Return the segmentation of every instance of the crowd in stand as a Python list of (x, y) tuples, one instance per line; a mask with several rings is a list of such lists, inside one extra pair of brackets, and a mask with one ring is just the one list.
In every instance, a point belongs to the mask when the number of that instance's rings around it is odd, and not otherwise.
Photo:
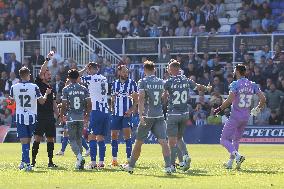
[[(275, 31), (280, 23), (284, 22), (284, 13), (280, 10), (279, 12), (273, 11), (268, 0), (240, 0), (240, 7), (236, 8), (239, 14), (230, 16), (230, 12), (226, 12), (223, 0), (137, 0), (98, 0), (94, 1), (90, 0), (9, 0), (5, 1), (0, 1), (0, 40), (39, 39), (40, 34), (45, 33), (60, 33), (71, 32), (79, 36), (84, 37), (90, 33), (97, 37), (106, 37), (113, 38), (145, 36), (151, 37), (164, 36), (184, 36), (217, 34), (222, 23), (219, 23), (219, 18), (228, 18), (237, 16), (237, 20), (231, 24), (231, 29), (228, 31), (220, 31), (219, 34), (240, 34), (271, 33)], [(272, 2), (280, 0), (269, 0)]]

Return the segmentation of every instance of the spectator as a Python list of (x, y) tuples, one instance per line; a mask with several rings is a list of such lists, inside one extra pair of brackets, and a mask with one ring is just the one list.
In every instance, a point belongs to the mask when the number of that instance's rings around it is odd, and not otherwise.
[(110, 18), (110, 14), (107, 6), (105, 1), (101, 0), (101, 2), (100, 0), (97, 7), (96, 5), (96, 11), (99, 16), (99, 18), (102, 22), (103, 21), (104, 24), (107, 24), (108, 23)]
[(262, 74), (260, 68), (256, 65), (255, 67), (254, 65), (254, 70), (252, 74), (252, 77), (250, 79), (255, 82), (261, 86), (261, 89), (263, 89), (265, 79)]
[(7, 74), (4, 70), (2, 73), (1, 71), (0, 85), (0, 91), (2, 96), (3, 96), (5, 92), (5, 88), (6, 82), (8, 79)]
[(178, 21), (178, 26), (175, 30), (175, 36), (185, 36), (186, 34), (186, 28), (184, 26), (182, 21), (180, 21), (182, 20)]
[(223, 2), (222, 4), (222, 0), (216, 0), (215, 9), (215, 13), (218, 18), (223, 18), (225, 15), (225, 7)]
[(81, 21), (86, 19), (87, 17), (88, 12), (88, 8), (87, 8), (85, 3), (84, 1), (80, 1), (80, 7), (76, 9), (76, 13), (79, 17)]
[(255, 51), (254, 52), (254, 59), (257, 64), (259, 64), (262, 56), (265, 56), (265, 52), (260, 48), (262, 47), (257, 47)]
[(201, 25), (205, 25), (205, 17), (204, 13), (200, 10), (200, 6), (197, 6), (194, 13), (194, 19), (197, 26)]
[(171, 58), (167, 48), (164, 46), (163, 48), (162, 46), (161, 54), (158, 60), (159, 63), (168, 63), (170, 59)]
[(40, 55), (40, 50), (39, 48), (35, 48), (34, 54), (32, 55), (30, 59), (33, 66), (34, 65), (41, 65), (43, 64), (45, 60), (44, 56)]
[(209, 32), (210, 32), (212, 28), (217, 31), (221, 26), (217, 18), (212, 14), (210, 16), (209, 14), (209, 19), (207, 21), (205, 25), (206, 27), (206, 31)]
[(200, 25), (199, 28), (199, 32), (196, 34), (199, 36), (208, 36), (208, 32), (206, 32), (206, 27), (204, 25)]
[[(216, 54), (213, 60), (213, 64), (211, 68), (211, 73), (213, 77), (216, 76), (218, 76), (222, 81), (223, 77), (223, 67), (220, 63), (220, 60), (218, 55)], [(210, 68), (210, 65), (209, 66)]]
[(211, 3), (210, 4), (209, 0), (205, 0), (204, 3), (204, 5), (199, 9), (204, 12), (205, 16), (205, 20), (208, 21), (211, 14), (214, 14), (215, 10), (215, 6)]
[(124, 28), (128, 33), (130, 30), (130, 26), (131, 20), (130, 22), (129, 17), (126, 13), (121, 21), (120, 19), (120, 21), (117, 26), (117, 30), (122, 33)]
[(183, 22), (185, 22), (189, 20), (192, 16), (193, 13), (191, 12), (189, 6), (185, 5), (184, 4), (183, 10), (184, 11), (180, 12), (180, 17)]
[(90, 58), (92, 62), (97, 62), (101, 52), (101, 49), (98, 47), (96, 47), (95, 50), (95, 52), (91, 54), (91, 57)]
[(224, 69), (224, 75), (223, 73), (225, 79), (226, 78), (227, 78), (228, 75), (233, 75), (234, 70), (233, 69), (233, 64), (231, 62), (227, 62), (229, 63), (226, 63), (226, 65)]
[(143, 8), (140, 15), (139, 13), (138, 13), (137, 19), (139, 23), (142, 27), (145, 27), (147, 23), (148, 19), (148, 13), (146, 8)]
[(193, 120), (195, 121), (195, 125), (198, 126), (203, 126), (207, 124), (207, 118), (206, 120), (207, 114), (207, 112), (203, 110), (203, 108), (201, 104), (199, 103), (197, 103), (193, 116)]
[(280, 105), (279, 103), (284, 96), (284, 93), (281, 91), (277, 89), (276, 88), (275, 84), (273, 83), (271, 83), (271, 85), (269, 87), (270, 90), (266, 91), (265, 95), (267, 103), (267, 107), (271, 109), (272, 110), (274, 110), (279, 111)]
[(222, 119), (221, 115), (214, 115), (214, 109), (212, 106), (210, 113), (210, 114), (207, 118), (207, 124), (210, 125), (221, 125), (222, 123)]
[(160, 4), (159, 8), (159, 12), (160, 20), (169, 20), (170, 13), (171, 9), (171, 2), (170, 4), (169, 0), (163, 0), (163, 2), (164, 3)]
[(186, 69), (184, 69), (184, 75), (188, 77), (192, 76), (192, 75), (196, 77), (197, 76), (197, 72), (194, 64), (193, 63), (189, 63), (188, 66), (188, 68)]
[(266, 18), (262, 19), (261, 26), (262, 24), (262, 29), (264, 32), (271, 33), (274, 26), (273, 26), (274, 24), (272, 19), (269, 13), (265, 13), (265, 17)]
[(5, 88), (5, 92), (9, 94), (10, 90), (12, 85), (16, 84), (20, 81), (17, 77), (16, 79), (16, 74), (14, 72), (10, 72), (10, 78), (6, 81)]
[(277, 68), (279, 72), (280, 73), (284, 73), (284, 53), (281, 53), (279, 59), (279, 63), (277, 64)]
[(14, 40), (16, 37), (16, 32), (14, 28), (11, 24), (8, 24), (7, 30), (4, 34), (5, 38), (5, 40)]
[(273, 111), (272, 109), (271, 114), (269, 118), (269, 125), (281, 125), (281, 118), (278, 116), (276, 111), (274, 109)]
[(233, 80), (233, 75), (232, 74), (228, 74), (225, 80), (224, 85), (224, 94), (228, 95), (230, 90), (229, 87), (231, 83), (232, 83), (234, 79)]
[(6, 65), (2, 62), (2, 58), (0, 55), (0, 73), (3, 73), (1, 72), (6, 71)]
[(277, 78), (278, 71), (277, 66), (273, 61), (271, 58), (267, 60), (269, 61), (268, 62), (264, 69), (263, 74), (265, 78), (272, 78), (274, 80), (278, 79)]
[(199, 31), (197, 25), (196, 27), (195, 20), (193, 19), (190, 20), (190, 25), (188, 30), (188, 34), (189, 36), (193, 36), (197, 35)]
[(271, 51), (270, 52), (270, 47), (267, 45), (265, 45), (264, 50), (264, 55), (266, 60), (269, 60), (267, 59), (272, 58), (273, 55)]
[(158, 11), (154, 8), (152, 7), (150, 10), (148, 17), (148, 24), (151, 25), (160, 25), (160, 19), (159, 19), (160, 17)]
[(93, 9), (95, 8), (91, 9), (91, 14), (87, 16), (86, 21), (86, 25), (87, 23), (89, 33), (90, 33), (96, 37), (99, 37), (101, 30), (101, 22), (97, 13), (95, 9)]
[(265, 106), (261, 111), (255, 118), (255, 123), (253, 123), (257, 125), (261, 125), (263, 126), (268, 125), (269, 121), (270, 113), (270, 109)]
[(135, 20), (131, 23), (133, 23), (130, 28), (130, 36), (135, 37), (143, 37), (144, 35), (144, 31), (142, 27), (140, 26), (138, 21), (136, 20)]
[(57, 63), (59, 63), (59, 64), (63, 62), (64, 61), (62, 57), (57, 51), (56, 47), (54, 46), (51, 47), (51, 51), (53, 51), (54, 52), (52, 58), (48, 63), (48, 66), (49, 68), (52, 64), (52, 59), (56, 59)]
[(196, 104), (200, 103), (203, 108), (206, 112), (210, 110), (210, 108), (209, 101), (207, 97), (205, 97), (204, 92), (200, 91), (199, 92), (199, 93), (197, 97), (195, 102)]
[(62, 89), (64, 88), (65, 84), (61, 79), (61, 77), (59, 73), (57, 73), (55, 77), (55, 81), (52, 87), (52, 88), (54, 92), (56, 97), (57, 94), (62, 95)]
[(109, 28), (107, 32), (107, 37), (110, 38), (114, 38), (118, 37), (118, 33), (114, 23), (111, 23), (109, 26)]
[(265, 1), (264, 1), (258, 10), (258, 14), (260, 18), (265, 18), (267, 14), (268, 15), (271, 15), (272, 11), (272, 10), (269, 6), (269, 4)]
[[(203, 76), (199, 76), (198, 83), (204, 85), (208, 85), (211, 81), (211, 80), (209, 72), (205, 71), (204, 71), (202, 75)], [(199, 70), (198, 72), (197, 70), (198, 74), (200, 74)]]
[(224, 84), (222, 83), (221, 82), (219, 77), (217, 76), (215, 76), (213, 80), (212, 86), (212, 90), (215, 92), (217, 92), (221, 94), (224, 94)]
[(10, 75), (10, 72), (14, 72), (15, 73), (17, 78), (19, 78), (19, 71), (21, 67), (21, 63), (20, 62), (16, 60), (16, 56), (15, 53), (12, 53), (10, 57), (11, 59), (7, 64), (6, 68), (7, 70), (7, 74)]
[(105, 62), (105, 66), (103, 68), (101, 72), (107, 79), (108, 83), (112, 83), (115, 79), (115, 70), (112, 66), (110, 60), (106, 60)]
[(53, 58), (52, 61), (52, 65), (48, 67), (49, 70), (51, 74), (51, 80), (53, 80), (58, 72), (59, 71), (59, 67), (58, 64), (57, 59)]

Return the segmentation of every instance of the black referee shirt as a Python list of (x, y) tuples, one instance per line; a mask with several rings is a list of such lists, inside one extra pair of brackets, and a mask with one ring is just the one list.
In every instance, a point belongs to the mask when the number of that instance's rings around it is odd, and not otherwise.
[[(47, 97), (47, 98), (46, 102), (42, 105), (39, 103), (38, 102), (37, 109), (38, 117), (41, 118), (45, 118), (49, 119), (50, 118), (54, 118), (53, 101), (55, 98), (53, 90)], [(35, 81), (35, 84), (37, 84), (40, 90), (42, 95), (46, 95), (45, 94), (47, 88), (52, 88), (51, 85), (44, 83), (40, 77), (38, 76)]]

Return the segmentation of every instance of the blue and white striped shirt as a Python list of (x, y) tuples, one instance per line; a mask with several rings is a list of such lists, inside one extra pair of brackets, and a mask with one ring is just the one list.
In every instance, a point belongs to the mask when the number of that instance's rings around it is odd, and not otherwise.
[(137, 92), (137, 86), (136, 82), (130, 79), (128, 79), (123, 83), (119, 80), (114, 81), (112, 85), (112, 91), (111, 95), (114, 96), (115, 96), (114, 105), (114, 115), (119, 116), (124, 116), (124, 114), (133, 104), (133, 102), (130, 96), (132, 93)]
[(15, 101), (16, 105), (16, 122), (20, 124), (29, 125), (34, 124), (36, 123), (37, 113), (37, 99), (42, 97), (38, 86), (35, 84), (28, 82), (21, 82), (11, 86), (10, 95)]
[(91, 75), (83, 76), (82, 79), (83, 83), (85, 83), (86, 84), (90, 94), (92, 105), (92, 110), (96, 110), (101, 112), (108, 113), (108, 101), (107, 101), (108, 85), (107, 78), (100, 74), (94, 74), (96, 75)]

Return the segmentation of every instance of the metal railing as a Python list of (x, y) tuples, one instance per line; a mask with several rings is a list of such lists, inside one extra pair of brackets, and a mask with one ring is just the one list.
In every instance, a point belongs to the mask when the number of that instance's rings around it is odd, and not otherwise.
[(83, 65), (88, 63), (89, 62), (90, 54), (94, 53), (94, 51), (89, 45), (84, 42), (77, 36), (72, 33), (47, 33), (45, 34), (41, 34), (40, 38), (41, 44), (40, 43), (41, 49), (41, 54), (47, 55), (49, 51), (50, 51), (52, 46), (56, 47), (57, 52), (61, 55), (63, 59), (66, 59), (71, 58), (78, 64), (79, 64)]
[[(101, 55), (104, 58), (110, 61), (112, 64), (117, 65), (122, 60), (120, 56), (116, 54), (113, 50), (104, 44), (92, 35), (90, 34), (88, 34), (88, 43), (91, 48), (95, 50), (95, 49), (99, 48), (101, 52), (100, 56)], [(91, 61), (91, 56), (90, 59)]]

